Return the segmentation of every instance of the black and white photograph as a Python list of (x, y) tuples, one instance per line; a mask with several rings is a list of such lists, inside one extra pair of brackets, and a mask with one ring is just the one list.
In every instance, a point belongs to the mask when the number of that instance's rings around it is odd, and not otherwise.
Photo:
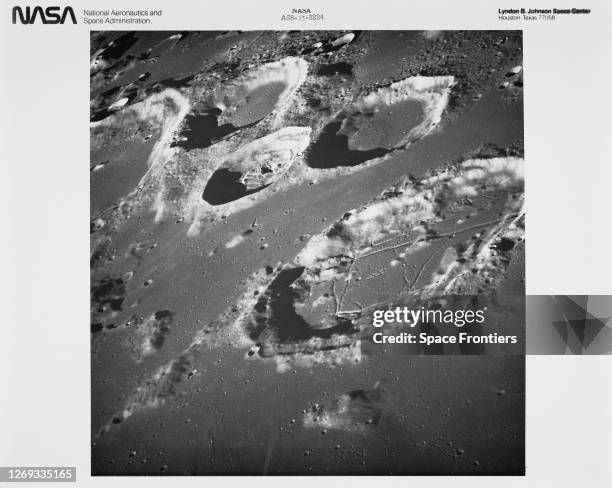
[[(523, 475), (525, 470), (524, 259), (523, 39), (521, 31), (299, 31), (91, 31), (90, 55), (91, 431), (93, 475), (384, 475), (427, 474)], [(410, 329), (422, 331), (428, 342), (401, 343)], [(401, 314), (410, 310), (424, 314), (407, 328)], [(451, 313), (453, 324), (435, 323)], [(465, 326), (462, 317), (483, 319)]]
[(47, 482), (89, 488), (202, 485), (229, 488), (239, 481), (266, 488), (379, 484), (384, 488), (416, 484), (423, 488), (610, 488), (612, 484), (612, 268), (610, 264), (611, 98), (606, 93), (606, 80), (612, 79), (612, 2), (576, 0), (573, 5), (434, 0), (360, 2), (315, 0), (295, 5), (282, 0), (202, 2), (72, 0), (68, 3), (10, 3), (0, 12), (0, 222), (0, 310), (0, 484)]

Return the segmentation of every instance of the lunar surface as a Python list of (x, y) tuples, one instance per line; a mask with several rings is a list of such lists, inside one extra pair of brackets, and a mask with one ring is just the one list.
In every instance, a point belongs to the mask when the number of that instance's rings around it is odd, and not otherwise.
[[(521, 347), (499, 344), (452, 347), (376, 343), (372, 322), (373, 312), (397, 307), (487, 310), (487, 332), (524, 336), (524, 187), (522, 35), (516, 31), (325, 31), (165, 32), (93, 32), (91, 36), (90, 99), (92, 473), (96, 475), (371, 474), (522, 474), (524, 470), (524, 358)], [(388, 331), (403, 332), (401, 324), (390, 324)]]

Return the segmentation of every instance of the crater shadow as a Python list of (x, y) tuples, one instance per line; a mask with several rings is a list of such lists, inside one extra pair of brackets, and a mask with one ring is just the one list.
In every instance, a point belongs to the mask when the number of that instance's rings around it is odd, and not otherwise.
[(232, 171), (226, 168), (222, 168), (217, 170), (212, 174), (205, 187), (202, 195), (202, 199), (212, 205), (220, 205), (234, 201), (248, 195), (262, 190), (270, 185), (264, 185), (254, 189), (249, 190), (246, 185), (239, 181), (243, 174), (238, 171)]
[(393, 151), (392, 149), (376, 148), (370, 150), (362, 151), (350, 149), (348, 143), (349, 136), (339, 133), (342, 125), (342, 120), (336, 120), (326, 125), (320, 135), (316, 142), (311, 145), (306, 154), (306, 163), (310, 168), (325, 169), (329, 169), (342, 166), (347, 167), (353, 167), (372, 159), (378, 158), (386, 155)]

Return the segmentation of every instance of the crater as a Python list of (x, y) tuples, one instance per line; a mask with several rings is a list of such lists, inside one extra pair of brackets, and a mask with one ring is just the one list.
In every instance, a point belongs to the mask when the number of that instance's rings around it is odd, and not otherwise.
[(135, 32), (129, 32), (108, 43), (110, 44), (98, 55), (96, 59), (107, 61), (117, 60), (123, 56), (138, 40), (135, 35)]
[(316, 403), (305, 413), (303, 421), (304, 428), (322, 428), (363, 433), (379, 424), (382, 413), (382, 388), (378, 382), (371, 390), (358, 389), (339, 396), (328, 405)]
[(301, 58), (293, 57), (288, 57), (279, 61), (263, 65), (251, 71), (234, 83), (224, 87), (215, 94), (216, 105), (223, 109), (223, 122), (237, 126), (242, 126), (251, 124), (267, 116), (273, 112), (282, 113), (296, 91), (306, 79), (309, 64)]
[(408, 99), (383, 107), (371, 112), (357, 114), (352, 120), (357, 129), (353, 136), (349, 138), (349, 146), (354, 149), (365, 151), (377, 148), (384, 148), (391, 149), (399, 144), (408, 137), (410, 131), (421, 123), (423, 119), (423, 111), (422, 104), (418, 101)]
[(369, 160), (381, 157), (395, 150), (404, 148), (409, 144), (427, 135), (440, 121), (442, 113), (447, 105), (450, 88), (454, 81), (454, 77), (427, 77), (418, 76), (407, 78), (364, 96), (345, 110), (323, 128), (317, 140), (309, 149), (306, 162), (312, 168), (327, 169), (342, 166), (357, 166)]
[(281, 81), (264, 84), (253, 89), (245, 94), (242, 102), (227, 119), (228, 122), (239, 125), (244, 125), (251, 124), (265, 117), (273, 111), (283, 92), (287, 89), (288, 85)]
[(376, 148), (366, 151), (354, 150), (349, 147), (349, 137), (341, 132), (343, 123), (342, 120), (335, 120), (325, 126), (316, 142), (309, 148), (306, 159), (307, 165), (313, 168), (326, 169), (342, 166), (356, 166), (369, 160), (381, 157), (391, 152), (384, 148)]
[(187, 151), (209, 147), (215, 141), (232, 133), (239, 129), (231, 124), (225, 124), (219, 125), (218, 120), (221, 110), (217, 108), (211, 108), (198, 114), (192, 114), (185, 117), (184, 127), (180, 135), (177, 140), (171, 144), (171, 147), (181, 147)]
[(260, 355), (264, 357), (282, 353), (282, 345), (303, 342), (313, 339), (330, 340), (334, 335), (347, 336), (357, 332), (350, 320), (341, 318), (334, 319), (327, 327), (323, 326), (315, 327), (309, 323), (296, 311), (295, 304), (303, 301), (307, 290), (299, 280), (306, 268), (296, 267), (282, 270), (270, 284), (265, 292), (258, 300), (253, 310), (253, 320), (247, 329), (252, 340), (260, 344)]
[(311, 129), (307, 127), (286, 127), (270, 135), (255, 140), (239, 149), (222, 162), (219, 168), (213, 172), (206, 184), (202, 196), (203, 200), (212, 205), (220, 205), (231, 202), (260, 191), (273, 184), (288, 171), (297, 155), (304, 151), (309, 142)]
[(226, 168), (221, 168), (214, 172), (208, 181), (202, 195), (202, 199), (212, 205), (220, 205), (234, 201), (250, 194), (255, 193), (263, 189), (269, 185), (264, 185), (254, 189), (249, 190), (247, 186), (241, 181), (243, 174), (238, 171), (232, 171)]

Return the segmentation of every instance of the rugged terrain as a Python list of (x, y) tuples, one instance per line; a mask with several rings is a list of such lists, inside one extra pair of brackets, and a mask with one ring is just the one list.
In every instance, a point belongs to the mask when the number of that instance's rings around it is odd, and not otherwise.
[(524, 357), (517, 350), (500, 347), (448, 351), (438, 347), (415, 351), (373, 344), (371, 314), (375, 309), (405, 306), (487, 307), (493, 330), (523, 335), (524, 257), (524, 201), (522, 36), (516, 31), (296, 32), (97, 32), (91, 37), (91, 263), (92, 470), (94, 474), (392, 474), (446, 473), (519, 474), (524, 470)]

